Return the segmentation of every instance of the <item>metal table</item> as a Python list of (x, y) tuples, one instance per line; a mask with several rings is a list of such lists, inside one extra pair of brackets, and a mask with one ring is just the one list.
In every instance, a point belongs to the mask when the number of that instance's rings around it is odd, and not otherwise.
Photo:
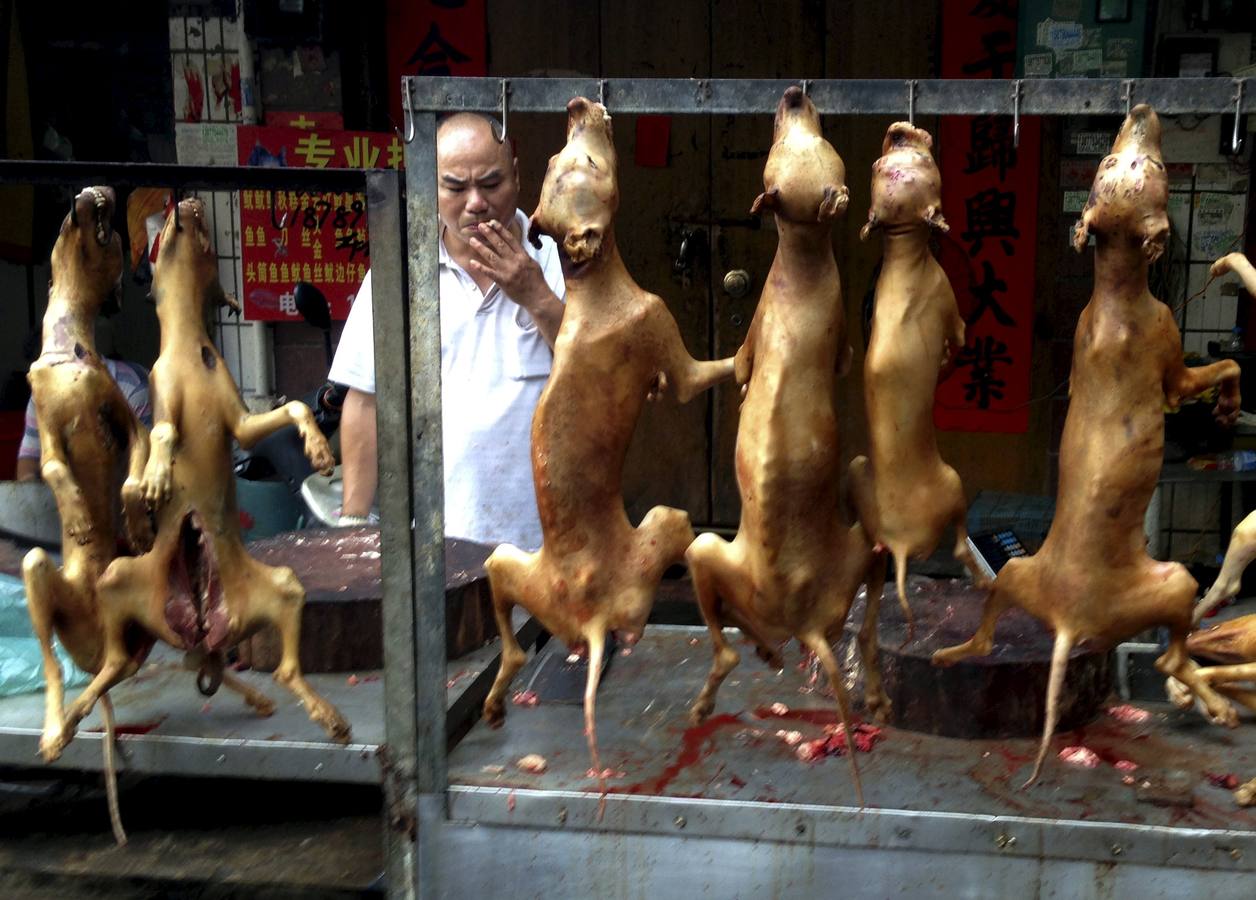
[[(249, 710), (238, 696), (224, 688), (208, 700), (196, 691), (194, 674), (183, 669), (181, 654), (160, 644), (141, 671), (109, 692), (115, 707), (119, 746), (119, 771), (157, 775), (199, 776), (377, 784), (381, 781), (381, 765), (377, 755), (384, 740), (382, 671), (308, 675), (309, 682), (344, 714), (353, 728), (352, 743), (343, 746), (327, 740), (325, 732), (311, 721), (295, 697), (265, 673), (246, 671), (236, 674), (277, 702), (275, 714), (263, 719)], [(446, 683), (447, 728), (452, 732), (464, 729), (469, 715), (476, 713), (496, 670), (499, 642), (495, 641), (448, 663)], [(44, 720), (43, 691), (0, 699), (0, 766), (42, 766), (37, 746)], [(102, 769), (102, 726), (99, 707), (81, 725), (75, 738), (53, 768), (94, 771)], [(517, 634), (525, 646), (534, 641), (538, 628), (525, 616), (516, 616)], [(81, 688), (68, 687), (66, 695), (71, 699)]]
[[(605, 803), (588, 771), (580, 705), (542, 702), (534, 708), (511, 706), (501, 731), (477, 725), (449, 756), (449, 822), (440, 830), (439, 870), (464, 892), (491, 888), (491, 867), (464, 867), (473, 852), (508, 858), (514, 876), (538, 894), (571, 892), (574, 878), (591, 885), (628, 877), (644, 895), (715, 888), (719, 895), (807, 894), (857, 861), (860, 881), (842, 894), (882, 896), (890, 883), (906, 892), (943, 889), (983, 896), (1009, 895), (1027, 876), (1044, 896), (1054, 887), (1076, 896), (1079, 878), (1113, 884), (1113, 897), (1154, 885), (1157, 895), (1188, 889), (1238, 897), (1256, 877), (1256, 810), (1236, 809), (1228, 790), (1212, 785), (1206, 774), (1256, 774), (1256, 729), (1225, 731), (1162, 703), (1147, 706), (1152, 718), (1144, 724), (1126, 724), (1107, 714), (1087, 727), (1058, 735), (1052, 748), (1082, 743), (1103, 760), (1090, 770), (1050, 758), (1039, 784), (1021, 791), (1036, 750), (1036, 739), (956, 740), (887, 728), (871, 752), (858, 754), (868, 809), (856, 810), (847, 762), (837, 756), (806, 764), (779, 732), (800, 731), (804, 739), (823, 737), (823, 725), (835, 721), (834, 701), (811, 688), (795, 654), (781, 672), (770, 671), (743, 645), (743, 663), (724, 683), (712, 718), (691, 728), (686, 711), (710, 664), (710, 642), (704, 629), (653, 625), (630, 656), (616, 658), (606, 672), (597, 704), (602, 763), (625, 774), (610, 780)], [(1170, 771), (1189, 773), (1194, 795), (1191, 807), (1142, 803), (1114, 762), (1137, 762), (1136, 780), (1159, 780)], [(549, 763), (544, 775), (525, 774), (514, 763), (526, 753), (540, 753)]]

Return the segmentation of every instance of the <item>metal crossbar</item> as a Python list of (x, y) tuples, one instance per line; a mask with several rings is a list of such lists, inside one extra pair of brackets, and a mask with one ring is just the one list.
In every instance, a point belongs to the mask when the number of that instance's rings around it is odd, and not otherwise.
[[(805, 79), (806, 90), (821, 114), (854, 115), (1013, 115), (1017, 95), (1020, 115), (1126, 114), (1130, 104), (1148, 103), (1161, 114), (1256, 112), (1256, 91), (1247, 89), (1250, 79), (1217, 78), (1073, 79), (1027, 79)], [(411, 77), (405, 80), (410, 113), (462, 111), (501, 112), (504, 82), (509, 82), (509, 112), (561, 112), (572, 97), (602, 98), (610, 113), (731, 114), (772, 114), (786, 87), (805, 82), (780, 79), (526, 78), (424, 77)]]

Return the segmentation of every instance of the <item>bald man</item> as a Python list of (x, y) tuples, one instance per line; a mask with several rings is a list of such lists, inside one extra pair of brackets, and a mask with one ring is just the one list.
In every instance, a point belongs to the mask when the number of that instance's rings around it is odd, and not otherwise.
[[(441, 120), (437, 132), (438, 213), (440, 221), (439, 269), (446, 536), (494, 544), (505, 541), (530, 550), (540, 547), (541, 535), (531, 474), (530, 421), (551, 367), (553, 346), (563, 315), (564, 284), (557, 247), (546, 237), (538, 250), (527, 243), (528, 218), (518, 208), (518, 165), (509, 144), (498, 142), (499, 126), (489, 117), (461, 112)], [(376, 406), (370, 282), (369, 271), (352, 307), (328, 379), (349, 385), (341, 423), (344, 496), (340, 524), (365, 523), (377, 488)]]

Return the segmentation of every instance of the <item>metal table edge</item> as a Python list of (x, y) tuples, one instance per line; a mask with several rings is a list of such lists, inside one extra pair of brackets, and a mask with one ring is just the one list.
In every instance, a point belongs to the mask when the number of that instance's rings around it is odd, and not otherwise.
[(1133, 864), (1239, 872), (1256, 870), (1256, 832), (894, 809), (859, 809), (855, 807), (653, 796), (642, 796), (453, 785), (448, 789), (448, 827), (499, 826), (561, 831), (659, 834), (851, 848), (897, 850)]

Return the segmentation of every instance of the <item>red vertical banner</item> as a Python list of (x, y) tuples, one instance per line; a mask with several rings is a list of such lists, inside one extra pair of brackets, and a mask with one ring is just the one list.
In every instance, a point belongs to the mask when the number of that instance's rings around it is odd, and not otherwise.
[[(939, 385), (933, 415), (938, 428), (956, 431), (1023, 433), (1028, 429), (1040, 154), (1040, 121), (1035, 117), (1020, 117), (1019, 146), (1014, 145), (1014, 122), (1010, 115), (943, 117), (939, 137), (944, 215), (951, 227), (949, 239), (958, 245), (941, 256), (967, 324), (965, 345), (956, 357), (954, 371)], [(1013, 78), (1016, 63), (1017, 3), (986, 0), (950, 0), (942, 4), (942, 78)]]
[[(365, 196), (360, 193), (329, 194), (259, 190), (240, 190), (240, 216), (244, 315), (248, 320), (289, 321), (301, 318), (295, 303), (295, 284), (299, 281), (311, 282), (323, 292), (330, 304), (332, 319), (344, 319), (370, 262)], [(236, 133), (239, 164), (256, 166), (336, 168), (400, 168), (404, 160), (401, 140), (392, 134), (239, 125)]]
[(399, 81), (405, 75), (431, 75), (482, 76), (487, 74), (487, 33), (486, 0), (387, 0), (386, 14), (389, 91), (392, 120), (399, 127), (402, 121)]

